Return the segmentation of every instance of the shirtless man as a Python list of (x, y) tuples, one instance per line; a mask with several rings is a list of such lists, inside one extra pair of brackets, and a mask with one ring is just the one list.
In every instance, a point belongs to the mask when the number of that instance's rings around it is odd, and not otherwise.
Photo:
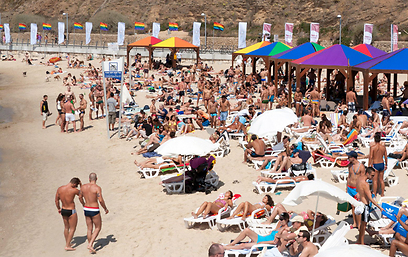
[(374, 136), (374, 145), (370, 145), (369, 165), (367, 166), (374, 168), (375, 172), (374, 171), (374, 176), (372, 182), (372, 188), (374, 195), (378, 195), (377, 194), (378, 185), (380, 185), (380, 193), (383, 198), (384, 194), (384, 190), (385, 186), (383, 176), (384, 178), (384, 172), (387, 168), (388, 159), (387, 156), (387, 152), (386, 148), (383, 144), (379, 143), (381, 142), (381, 138), (380, 134), (376, 133)]
[(373, 179), (374, 173), (375, 171), (371, 166), (366, 169), (361, 171), (361, 175), (357, 179), (356, 184), (357, 192), (360, 196), (360, 200), (364, 205), (364, 210), (361, 216), (361, 223), (359, 229), (359, 234), (357, 244), (361, 244), (364, 245), (364, 237), (367, 223), (370, 221), (370, 211), (371, 207), (369, 206), (370, 202), (379, 208), (382, 213), (383, 209), (381, 207), (372, 197), (369, 185), (366, 179)]
[(220, 113), (219, 112), (221, 126), (225, 126), (228, 115), (230, 108), (230, 103), (227, 99), (227, 97), (228, 96), (224, 95), (221, 97), (221, 101), (218, 103), (220, 107), (219, 109)]
[(197, 88), (198, 92), (197, 95), (197, 108), (199, 105), (199, 101), (201, 96), (202, 97), (204, 89), (204, 79), (202, 76), (197, 83)]
[(217, 112), (218, 104), (213, 97), (209, 102), (208, 105), (208, 112), (210, 116), (210, 118), (211, 128), (216, 128), (217, 124)]
[(75, 95), (71, 90), (71, 86), (68, 86), (67, 88), (67, 92), (66, 90), (65, 93), (64, 92), (66, 98), (68, 98), (68, 96), (71, 97), (71, 101), (72, 99), (74, 103), (76, 102), (76, 98)]
[(100, 232), (102, 224), (98, 201), (105, 211), (107, 215), (109, 211), (106, 206), (104, 200), (102, 196), (102, 192), (101, 188), (96, 183), (97, 179), (97, 175), (94, 173), (90, 173), (89, 178), (89, 183), (82, 185), (80, 193), (79, 198), (84, 207), (83, 207), (86, 220), (87, 228), (88, 250), (89, 248), (90, 253), (97, 253), (93, 247), (94, 242), (96, 238)]
[(94, 94), (95, 90), (95, 86), (92, 86), (88, 95), (90, 103), (90, 108), (89, 119), (92, 120), (93, 120), (92, 115), (93, 111), (95, 107), (95, 99)]
[(346, 95), (346, 102), (348, 106), (348, 110), (351, 112), (356, 112), (356, 104), (357, 102), (356, 93), (352, 91), (352, 89), (350, 88)]
[(148, 65), (147, 61), (144, 61), (143, 67), (144, 79), (147, 79), (149, 75), (149, 63)]
[(355, 115), (354, 114), (353, 119), (349, 126), (350, 132), (353, 129), (355, 129), (357, 132), (358, 133), (362, 132), (361, 131), (362, 124), (361, 123), (357, 118), (357, 115)]
[[(75, 109), (72, 103), (71, 102), (71, 97), (69, 97), (68, 96), (66, 104), (65, 102), (63, 106), (63, 111), (65, 114), (65, 120), (66, 122), (65, 129), (68, 134), (68, 127), (70, 122), (72, 122), (73, 126), (73, 132), (77, 132), (76, 129), (76, 124), (75, 117), (74, 112), (75, 114)], [(64, 132), (63, 130), (62, 132)]]
[(155, 105), (156, 101), (157, 100), (153, 99), (150, 101), (152, 102), (150, 106), (150, 113), (151, 115), (156, 114), (157, 110), (156, 106)]
[[(348, 168), (347, 189), (347, 193), (354, 198), (358, 200), (360, 199), (356, 189), (357, 181), (359, 179), (360, 175), (364, 173), (365, 169), (364, 165), (359, 162), (357, 158), (358, 158), (358, 154), (354, 151), (350, 151), (352, 152), (347, 153), (349, 162)], [(361, 218), (360, 216), (356, 216), (354, 209), (354, 206), (352, 206), (353, 223), (353, 227), (359, 227)]]
[(203, 93), (204, 106), (205, 106), (207, 113), (208, 111), (208, 105), (209, 101), (212, 97), (212, 91), (210, 86), (209, 84), (205, 86)]
[(320, 94), (321, 93), (317, 92), (316, 87), (313, 87), (313, 89), (310, 93), (312, 106), (312, 115), (313, 117), (320, 116)]
[(295, 92), (294, 97), (296, 112), (297, 117), (301, 117), (302, 116), (303, 108), (302, 101), (303, 95), (301, 91), (300, 92), (300, 87), (297, 87)]
[(362, 109), (361, 108), (358, 112), (357, 118), (360, 122), (362, 127), (363, 128), (367, 127), (367, 119), (368, 121), (367, 115), (364, 114)]
[(272, 107), (274, 100), (275, 95), (277, 95), (277, 90), (274, 84), (272, 83), (274, 82), (269, 82), (269, 88), (268, 86), (269, 96), (269, 110), (273, 109), (272, 108)]
[(101, 118), (105, 117), (104, 116), (104, 108), (103, 104), (104, 90), (102, 86), (100, 85), (98, 86), (97, 86), (95, 91), (94, 94), (96, 98), (96, 119), (99, 119), (98, 112), (100, 108), (102, 114)]
[[(76, 211), (75, 206), (74, 199), (76, 195), (79, 195), (80, 191), (77, 189), (78, 185), (82, 186), (81, 182), (78, 178), (74, 177), (70, 181), (67, 185), (62, 186), (58, 188), (55, 197), (55, 202), (58, 212), (62, 216), (64, 224), (64, 235), (66, 243), (65, 248), (66, 251), (72, 251), (77, 250), (71, 247), (71, 241), (75, 232), (78, 220)], [(62, 204), (62, 209), (60, 206), (60, 200)]]
[(79, 95), (80, 103), (80, 107), (78, 109), (80, 113), (79, 115), (80, 121), (80, 129), (77, 131), (83, 131), (84, 129), (84, 121), (85, 111), (87, 106), (87, 102), (84, 98), (84, 95), (82, 93)]
[(310, 241), (310, 235), (309, 231), (305, 230), (300, 230), (294, 242), (290, 247), (289, 245), (289, 252), (291, 256), (312, 257), (318, 254), (318, 248), (311, 242)]
[(265, 112), (266, 111), (268, 107), (269, 97), (269, 91), (267, 89), (266, 85), (264, 85), (263, 84), (261, 93), (260, 95), (262, 103), (262, 107), (261, 112)]
[[(243, 164), (247, 163), (248, 157), (248, 155), (255, 158), (256, 157), (261, 157), (265, 156), (265, 151), (266, 147), (264, 142), (255, 135), (252, 135), (251, 139), (252, 141), (247, 144), (244, 153), (244, 159)], [(252, 147), (255, 150), (251, 150)]]
[(261, 84), (262, 86), (266, 86), (267, 80), (268, 71), (264, 69), (261, 69), (260, 75), (261, 77)]
[(390, 93), (386, 93), (386, 94), (383, 98), (381, 102), (383, 109), (383, 115), (384, 117), (392, 115), (391, 114), (390, 104), (388, 100), (389, 94)]
[(347, 122), (347, 118), (348, 110), (346, 110), (348, 109), (344, 110), (339, 119), (338, 127), (339, 126), (344, 126), (346, 127), (350, 125)]
[(184, 100), (185, 96), (186, 85), (183, 77), (178, 85), (179, 91), (179, 99), (178, 99), (181, 104), (184, 104)]

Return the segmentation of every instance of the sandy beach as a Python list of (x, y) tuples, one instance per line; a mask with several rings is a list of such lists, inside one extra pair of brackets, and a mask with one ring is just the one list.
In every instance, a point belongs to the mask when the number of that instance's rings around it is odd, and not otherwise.
[[(212, 242), (228, 243), (238, 235), (239, 229), (222, 232), (210, 229), (204, 225), (191, 229), (185, 229), (183, 220), (204, 201), (214, 201), (219, 194), (229, 190), (242, 195), (242, 200), (254, 203), (260, 201), (263, 196), (253, 192), (252, 182), (259, 175), (258, 171), (243, 164), (243, 150), (238, 147), (238, 141), (231, 141), (231, 153), (223, 158), (218, 158), (214, 169), (220, 175), (221, 186), (217, 191), (210, 194), (198, 193), (183, 195), (167, 195), (159, 184), (160, 178), (141, 179), (133, 162), (135, 158), (142, 160), (141, 156), (136, 157), (130, 154), (139, 140), (127, 141), (118, 139), (117, 135), (108, 141), (106, 134), (106, 119), (88, 120), (89, 104), (85, 118), (85, 131), (78, 133), (60, 133), (60, 127), (54, 124), (57, 113), (55, 102), (57, 95), (66, 90), (61, 81), (45, 82), (45, 72), (53, 68), (38, 64), (42, 55), (34, 55), (38, 60), (31, 66), (21, 62), (23, 55), (19, 55), (16, 61), (0, 61), (0, 106), (13, 109), (12, 121), (0, 123), (0, 151), (1, 155), (0, 170), (0, 256), (85, 256), (89, 254), (86, 248), (86, 226), (81, 203), (76, 198), (76, 208), (78, 212), (78, 224), (74, 239), (75, 252), (64, 252), (63, 222), (54, 204), (55, 191), (59, 186), (67, 184), (72, 177), (78, 177), (86, 184), (89, 172), (96, 172), (107, 206), (110, 211), (108, 215), (102, 214), (103, 226), (95, 246), (98, 256), (129, 256), (170, 257), (207, 256), (208, 248)], [(391, 188), (386, 186), (386, 196), (407, 196), (407, 192), (403, 188), (408, 181), (405, 170), (397, 169), (393, 171), (399, 176), (399, 185)], [(335, 218), (337, 222), (347, 218), (345, 213), (336, 214), (336, 203), (320, 198), (318, 210)], [(49, 96), (48, 104), (52, 113), (46, 124), (48, 129), (41, 129), (40, 101), (45, 93)], [(344, 189), (346, 184), (332, 183), (330, 169), (317, 168), (318, 178)], [(299, 206), (287, 208), (298, 212), (314, 209), (316, 201), (314, 196)], [(137, 102), (141, 107), (150, 102), (146, 97), (147, 92), (137, 92)], [(68, 69), (65, 59), (58, 64), (65, 70), (78, 77), (82, 69)], [(275, 202), (281, 202), (289, 191), (282, 190), (272, 196)], [(77, 97), (81, 93), (85, 93), (87, 102), (89, 89), (81, 89), (74, 86), (73, 91)], [(352, 244), (356, 241), (357, 230), (353, 229), (346, 235)], [(195, 131), (194, 136), (209, 138), (206, 131)], [(216, 69), (229, 67), (230, 63), (216, 64)], [(376, 242), (366, 234), (366, 244)], [(92, 62), (99, 67), (99, 59)], [(379, 250), (378, 245), (371, 246)], [(368, 154), (368, 149), (361, 150)], [(27, 72), (26, 78), (21, 74)], [(234, 179), (240, 182), (233, 184)], [(47, 55), (46, 59), (53, 56)]]

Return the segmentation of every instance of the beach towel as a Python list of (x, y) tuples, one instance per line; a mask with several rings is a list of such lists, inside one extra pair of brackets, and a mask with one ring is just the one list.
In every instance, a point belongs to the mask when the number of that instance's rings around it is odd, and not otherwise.
[(348, 166), (349, 162), (348, 160), (335, 160), (337, 159), (332, 157), (332, 156), (325, 154), (318, 150), (317, 150), (313, 152), (312, 155), (313, 158), (315, 163), (322, 158), (326, 159), (332, 162), (336, 162), (340, 167), (344, 167)]
[(357, 131), (354, 129), (352, 129), (347, 136), (347, 138), (343, 143), (343, 145), (346, 145), (351, 143), (355, 140), (357, 139), (358, 135)]
[(161, 155), (155, 152), (148, 152), (141, 154), (144, 155), (142, 156), (146, 158), (157, 157), (161, 157)]

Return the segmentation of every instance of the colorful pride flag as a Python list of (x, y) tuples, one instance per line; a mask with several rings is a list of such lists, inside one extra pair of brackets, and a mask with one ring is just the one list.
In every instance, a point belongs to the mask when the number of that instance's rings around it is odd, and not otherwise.
[(178, 23), (169, 23), (169, 30), (172, 31), (178, 31)]
[(42, 26), (43, 26), (43, 30), (51, 30), (52, 27), (51, 24), (43, 23)]
[(27, 27), (25, 24), (21, 23), (19, 23), (19, 28), (20, 30), (24, 30), (28, 28)]
[(2, 24), (0, 24), (0, 30), (3, 30), (4, 28)]
[(214, 30), (218, 30), (223, 31), (225, 27), (220, 23), (214, 22)]
[(82, 30), (83, 29), (83, 25), (79, 23), (75, 22), (74, 23), (74, 29), (78, 29)]
[(100, 30), (108, 31), (108, 27), (107, 24), (100, 22)]
[(145, 28), (145, 24), (140, 22), (135, 22), (135, 26), (134, 24), (135, 28), (135, 30), (144, 30)]

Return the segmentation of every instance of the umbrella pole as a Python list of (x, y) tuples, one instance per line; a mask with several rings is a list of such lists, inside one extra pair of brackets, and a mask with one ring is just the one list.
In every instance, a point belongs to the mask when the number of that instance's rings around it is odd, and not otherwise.
[(317, 209), (319, 201), (319, 195), (320, 193), (318, 192), (316, 205), (315, 210), (313, 225), (312, 235), (311, 242), (313, 243), (314, 234), (315, 228), (316, 217), (317, 213)]
[(185, 159), (186, 161), (186, 156), (183, 157), (184, 171), (185, 169), (183, 176), (184, 176), (183, 181), (183, 190), (185, 194), (186, 191), (185, 188), (186, 190), (185, 185), (186, 185), (185, 180), (186, 177), (185, 174), (187, 170), (186, 167), (186, 163)]

